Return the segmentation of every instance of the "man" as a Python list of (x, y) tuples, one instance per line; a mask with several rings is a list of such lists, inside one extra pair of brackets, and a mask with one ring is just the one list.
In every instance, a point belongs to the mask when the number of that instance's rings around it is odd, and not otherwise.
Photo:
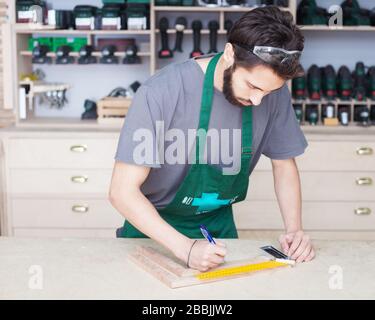
[[(228, 36), (228, 40), (222, 53), (193, 58), (181, 63), (171, 64), (149, 79), (139, 88), (135, 96), (120, 135), (109, 196), (111, 203), (126, 219), (125, 226), (117, 231), (120, 237), (150, 237), (170, 250), (190, 267), (204, 272), (223, 263), (226, 252), (225, 245), (216, 239), (216, 245), (203, 240), (193, 240), (202, 237), (200, 226), (205, 225), (214, 238), (236, 238), (237, 234), (232, 212), (232, 204), (245, 199), (248, 187), (249, 177), (262, 153), (272, 160), (275, 190), (283, 218), (286, 231), (279, 239), (283, 251), (298, 262), (311, 260), (314, 256), (314, 250), (308, 236), (303, 233), (301, 219), (301, 197), (299, 177), (294, 158), (304, 152), (307, 143), (294, 115), (286, 80), (301, 75), (302, 69), (299, 62), (304, 40), (299, 29), (293, 23), (292, 16), (276, 7), (261, 7), (246, 13), (235, 23)], [(159, 134), (167, 131), (161, 142)], [(195, 137), (193, 145), (188, 138)]]

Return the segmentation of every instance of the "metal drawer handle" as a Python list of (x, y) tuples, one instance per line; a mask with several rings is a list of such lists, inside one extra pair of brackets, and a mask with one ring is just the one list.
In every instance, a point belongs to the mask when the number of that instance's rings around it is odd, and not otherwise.
[(373, 149), (369, 147), (360, 147), (362, 148), (358, 148), (357, 151), (356, 151), (358, 155), (372, 155), (373, 153)]
[(74, 145), (70, 147), (70, 150), (73, 152), (82, 153), (87, 151), (87, 145)]
[(88, 181), (88, 177), (86, 176), (73, 176), (72, 178), (71, 176), (71, 181), (75, 183), (86, 183)]
[(367, 186), (372, 185), (373, 181), (372, 178), (368, 177), (363, 177), (365, 178), (359, 178), (356, 180), (356, 184), (360, 186), (362, 185)]
[(369, 208), (358, 208), (354, 210), (354, 213), (357, 215), (370, 215), (371, 213), (371, 209)]
[(82, 205), (73, 205), (72, 207), (72, 211), (75, 212), (80, 213), (84, 213), (88, 212), (89, 208), (88, 206)]

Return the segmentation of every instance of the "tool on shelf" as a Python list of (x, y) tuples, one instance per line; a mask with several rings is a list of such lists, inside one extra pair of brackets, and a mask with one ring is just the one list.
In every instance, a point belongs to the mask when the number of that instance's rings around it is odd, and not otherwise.
[(97, 58), (92, 55), (92, 54), (94, 51), (94, 47), (90, 45), (85, 45), (80, 49), (79, 53), (79, 57), (77, 61), (79, 65), (80, 64), (85, 65), (89, 64), (93, 64), (97, 63)]
[(164, 17), (162, 18), (161, 18), (159, 22), (159, 26), (161, 41), (161, 49), (159, 52), (158, 57), (164, 59), (173, 57), (173, 53), (170, 49), (169, 46), (168, 35), (167, 31), (169, 27), (169, 23), (168, 18)]
[(351, 74), (349, 68), (345, 66), (341, 66), (338, 72), (338, 95), (341, 100), (348, 100), (351, 98), (352, 94), (352, 85), (353, 87)]
[(371, 25), (370, 18), (370, 11), (365, 9), (361, 8), (357, 0), (345, 0), (341, 5), (343, 12), (343, 18), (344, 25), (350, 26), (361, 25), (367, 25), (367, 26)]
[(85, 111), (83, 112), (81, 116), (81, 120), (86, 120), (97, 119), (98, 116), (97, 111), (97, 105), (94, 101), (86, 99), (84, 102), (84, 107)]
[(187, 21), (185, 17), (184, 17), (181, 16), (176, 19), (175, 27), (176, 31), (175, 46), (173, 50), (174, 51), (183, 52), (182, 45), (184, 30), (186, 29), (187, 25)]
[(32, 81), (22, 80), (20, 82), (20, 86), (25, 87), (27, 93), (26, 98), (28, 98), (29, 104), (29, 109), (32, 110), (34, 105), (34, 98), (39, 96), (41, 104), (48, 104), (52, 108), (62, 108), (68, 101), (66, 97), (66, 93), (69, 88), (71, 88), (71, 85), (63, 83), (50, 83), (43, 81), (38, 80), (36, 81)]
[(56, 10), (50, 9), (52, 10), (48, 10), (48, 26), (52, 27), (54, 29), (74, 29), (75, 24), (74, 19), (74, 15), (73, 10)]
[(203, 53), (201, 49), (200, 50), (201, 40), (201, 36), (202, 22), (199, 20), (195, 20), (192, 22), (193, 38), (193, 50), (190, 55), (190, 57), (196, 57), (202, 55), (203, 55)]
[(210, 48), (208, 52), (209, 53), (216, 53), (218, 52), (217, 47), (217, 36), (219, 28), (219, 24), (218, 21), (214, 20), (210, 20), (208, 24), (208, 28), (210, 32), (209, 36), (210, 42)]
[(306, 97), (307, 88), (306, 87), (306, 80), (305, 76), (301, 76), (303, 77), (294, 78), (292, 81), (292, 94), (294, 99), (305, 99)]
[(322, 89), (323, 95), (327, 100), (331, 100), (336, 98), (337, 94), (336, 83), (336, 73), (334, 68), (332, 65), (328, 65), (325, 67), (321, 68), (322, 84)]
[(105, 64), (118, 64), (119, 60), (118, 57), (115, 56), (117, 49), (115, 45), (108, 45), (104, 47), (101, 52), (102, 57), (100, 59), (100, 63)]
[(224, 29), (226, 30), (227, 34), (227, 36), (233, 26), (233, 24), (234, 24), (232, 20), (228, 19), (226, 19), (224, 23)]
[(44, 45), (37, 45), (32, 51), (32, 63), (37, 64), (48, 64), (52, 63), (52, 58), (47, 56), (49, 50), (48, 46)]
[(315, 0), (302, 0), (299, 4), (297, 10), (297, 23), (301, 25), (327, 25), (329, 16), (326, 10), (327, 9), (322, 8), (317, 5)]
[(321, 97), (321, 79), (320, 70), (318, 66), (314, 64), (308, 70), (307, 79), (307, 83), (309, 94), (310, 99), (315, 100), (319, 100)]
[(375, 101), (375, 66), (373, 66), (369, 68), (367, 74), (367, 82), (366, 80), (367, 86), (367, 97)]
[(367, 95), (365, 81), (366, 83), (366, 77), (365, 66), (363, 62), (357, 62), (355, 68), (355, 69), (352, 74), (353, 82), (353, 97), (358, 101), (363, 101), (365, 100)]
[(74, 62), (74, 57), (70, 56), (71, 51), (71, 47), (66, 45), (62, 46), (61, 46), (57, 49), (56, 56), (56, 64), (73, 64)]
[(149, 10), (149, 0), (128, 0), (126, 5), (127, 25), (127, 29), (132, 30), (145, 30), (150, 28), (149, 15), (150, 17)]
[(95, 16), (98, 10), (98, 8), (94, 6), (88, 5), (76, 5), (73, 10), (75, 18), (75, 28), (78, 30), (94, 30), (95, 28)]
[(125, 51), (125, 56), (123, 60), (123, 64), (140, 64), (141, 62), (141, 58), (137, 55), (138, 49), (136, 45), (134, 44), (129, 44)]

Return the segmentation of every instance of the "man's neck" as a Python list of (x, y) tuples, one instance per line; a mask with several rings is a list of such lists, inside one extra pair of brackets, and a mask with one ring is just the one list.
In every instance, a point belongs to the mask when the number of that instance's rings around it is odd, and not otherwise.
[[(223, 89), (223, 78), (225, 67), (224, 69), (224, 64), (223, 57), (221, 56), (218, 61), (215, 69), (214, 80), (214, 87), (220, 91), (224, 90)], [(208, 57), (210, 58), (196, 59), (195, 60), (201, 68), (204, 73), (206, 73), (207, 68), (210, 61), (213, 57)]]

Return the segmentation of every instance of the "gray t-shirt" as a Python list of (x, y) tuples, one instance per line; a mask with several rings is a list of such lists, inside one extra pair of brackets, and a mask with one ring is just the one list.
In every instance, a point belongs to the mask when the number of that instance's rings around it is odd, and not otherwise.
[[(140, 165), (152, 167), (149, 175), (141, 188), (144, 194), (155, 207), (161, 208), (171, 202), (177, 190), (187, 173), (190, 165), (187, 159), (195, 152), (195, 146), (188, 142), (189, 130), (198, 128), (204, 73), (201, 68), (192, 57), (187, 61), (171, 64), (164, 68), (144, 82), (135, 95), (121, 131), (115, 160), (131, 164), (139, 164), (139, 160), (135, 159), (134, 152), (138, 154), (140, 144), (151, 138), (154, 150), (152, 159), (148, 158), (148, 162)], [(293, 158), (303, 153), (306, 147), (307, 143), (298, 123), (292, 107), (290, 93), (288, 87), (284, 86), (264, 97), (261, 104), (253, 107), (253, 155), (249, 172), (249, 176), (262, 154), (272, 159), (286, 159)], [(222, 92), (215, 88), (209, 127), (229, 132), (228, 135), (219, 136), (220, 142), (211, 144), (207, 138), (207, 163), (235, 172), (239, 168), (233, 163), (239, 163), (240, 154), (234, 150), (240, 150), (241, 144), (241, 135), (236, 135), (242, 126), (242, 108), (231, 104), (225, 98)], [(171, 164), (170, 160), (163, 163), (161, 154), (170, 159), (173, 154), (168, 148), (172, 145), (181, 144), (178, 134), (170, 141), (160, 140), (160, 125), (156, 125), (158, 121), (164, 121), (164, 132), (174, 129), (179, 129), (186, 138), (182, 147), (185, 151), (184, 164)], [(229, 144), (229, 152), (238, 160), (229, 165), (225, 160), (215, 158), (211, 153), (220, 154), (222, 142)], [(149, 134), (141, 139), (138, 134), (145, 129)], [(161, 143), (165, 150), (160, 152)]]

